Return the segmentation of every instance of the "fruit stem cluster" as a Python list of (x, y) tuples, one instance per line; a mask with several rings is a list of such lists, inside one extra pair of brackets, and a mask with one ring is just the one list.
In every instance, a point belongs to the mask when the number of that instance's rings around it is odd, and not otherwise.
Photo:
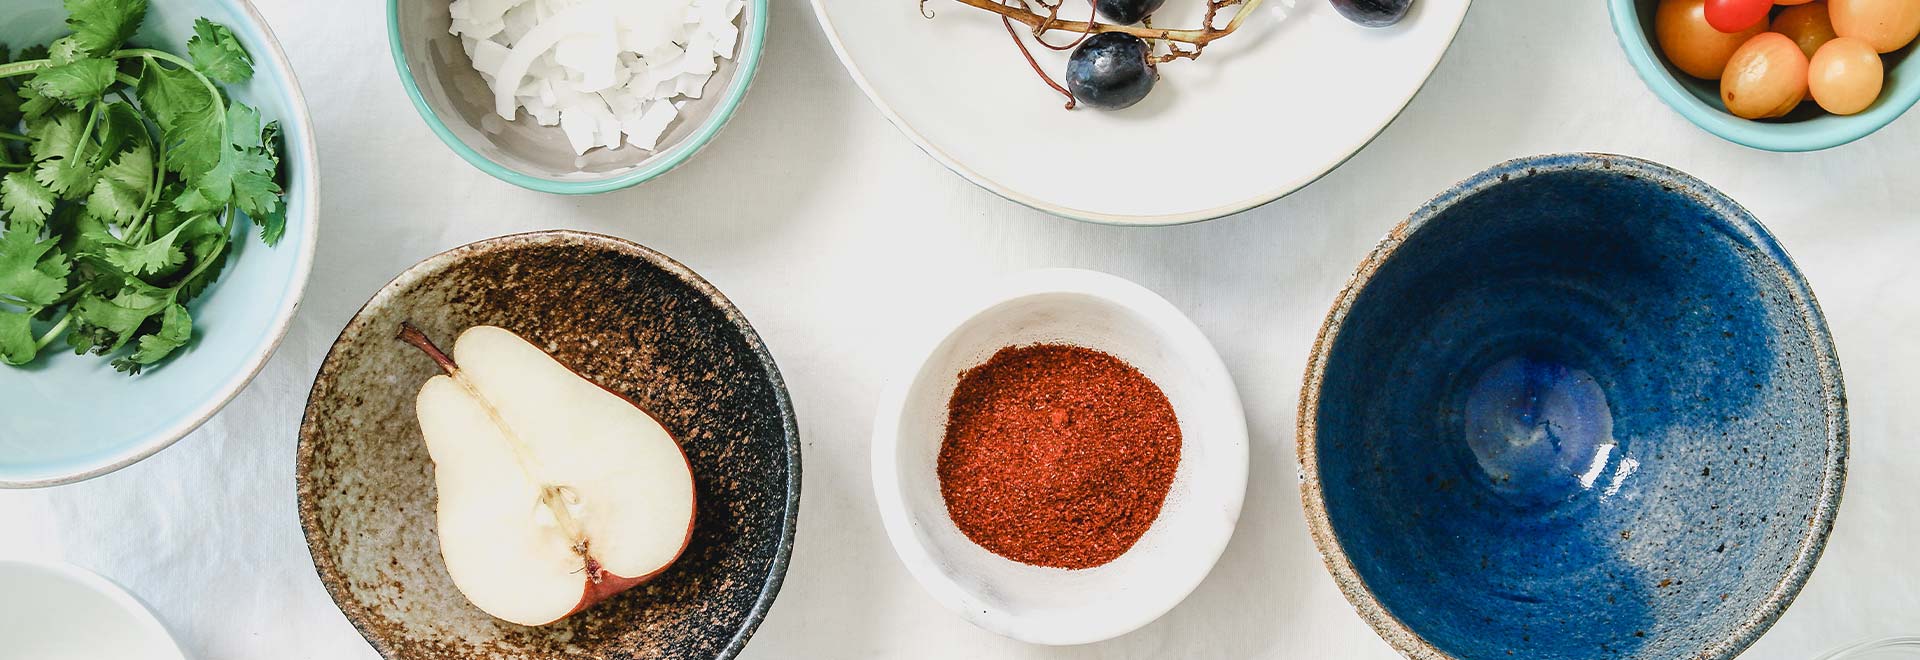
[(1070, 90), (1045, 73), (1017, 33), (1010, 18), (1003, 16), (1002, 21), (1007, 31), (1031, 68), (1048, 86), (1066, 97), (1065, 109), (1072, 110), (1077, 106), (1078, 101)]
[(1238, 4), (1239, 8), (1226, 25), (1215, 28), (1208, 19), (1201, 28), (1185, 29), (1158, 28), (1142, 25), (1117, 25), (1093, 21), (1062, 20), (1054, 16), (1037, 13), (1024, 6), (1006, 4), (998, 0), (955, 0), (961, 3), (998, 14), (1006, 19), (1022, 23), (1033, 29), (1036, 36), (1054, 30), (1083, 34), (1106, 32), (1122, 32), (1147, 40), (1160, 40), (1183, 43), (1200, 47), (1233, 33), (1256, 8), (1262, 4), (1263, 0), (1209, 0), (1209, 19), (1222, 7)]

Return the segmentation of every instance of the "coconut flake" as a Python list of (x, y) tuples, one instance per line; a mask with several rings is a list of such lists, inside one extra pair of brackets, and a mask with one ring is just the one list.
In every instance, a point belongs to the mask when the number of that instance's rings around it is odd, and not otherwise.
[(657, 100), (650, 104), (644, 113), (632, 121), (622, 124), (627, 137), (627, 143), (645, 150), (654, 150), (659, 138), (677, 115), (677, 108), (665, 100)]
[(474, 68), (491, 79), (499, 79), (500, 71), (510, 53), (507, 47), (489, 40), (467, 40), (473, 45), (470, 54)]
[(536, 11), (530, 4), (523, 3), (507, 12), (503, 18), (503, 31), (495, 36), (495, 39), (502, 41), (502, 45), (509, 45), (520, 40), (537, 25), (538, 19)]
[(710, 75), (700, 74), (685, 74), (675, 79), (674, 84), (677, 95), (696, 99), (701, 97), (705, 85), (710, 78)]
[(717, 68), (717, 58), (732, 59), (740, 38), (736, 20), (745, 0), (451, 0), (452, 27), (474, 67), (495, 91), (495, 113), (510, 120), (522, 109), (541, 125), (558, 125), (578, 154), (596, 147), (616, 148), (626, 144), (651, 151), (689, 99), (698, 99)]
[(561, 40), (555, 48), (554, 54), (561, 67), (567, 70), (568, 80), (575, 82), (574, 89), (583, 92), (596, 92), (612, 87), (615, 83), (615, 77), (620, 65), (618, 57), (619, 52), (617, 43), (610, 29), (595, 33), (577, 34)]
[(559, 124), (576, 153), (583, 154), (598, 144), (595, 134), (599, 123), (580, 109), (566, 108), (559, 111)]

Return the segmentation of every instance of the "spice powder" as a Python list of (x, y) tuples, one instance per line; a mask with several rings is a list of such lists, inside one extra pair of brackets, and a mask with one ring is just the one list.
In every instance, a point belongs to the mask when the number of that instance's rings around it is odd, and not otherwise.
[(969, 539), (994, 553), (1030, 565), (1071, 569), (1092, 568), (1112, 561), (1133, 546), (1157, 518), (1178, 467), (1182, 439), (1173, 408), (1158, 386), (1129, 364), (1107, 353), (1070, 345), (1040, 344), (1003, 348), (984, 363), (962, 373), (949, 404), (948, 421), (936, 468), (950, 518)]

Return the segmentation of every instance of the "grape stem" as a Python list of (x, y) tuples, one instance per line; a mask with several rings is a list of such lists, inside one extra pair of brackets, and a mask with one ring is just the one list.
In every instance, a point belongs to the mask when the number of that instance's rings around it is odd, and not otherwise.
[(1077, 100), (1069, 90), (1046, 74), (1037, 62), (1013, 26), (1012, 20), (1003, 15), (1002, 21), (1008, 33), (1036, 74), (1049, 86), (1066, 97), (1065, 109), (1071, 110), (1077, 106)]
[(1209, 24), (1195, 29), (1176, 29), (1115, 25), (1092, 21), (1070, 21), (1034, 12), (1026, 7), (1005, 4), (999, 0), (955, 0), (960, 3), (995, 13), (1006, 19), (1019, 22), (1032, 28), (1036, 35), (1053, 30), (1059, 30), (1082, 33), (1122, 32), (1147, 40), (1160, 40), (1184, 43), (1198, 47), (1227, 36), (1237, 30), (1248, 17), (1264, 0), (1239, 0), (1210, 1), (1210, 11), (1238, 2), (1239, 8), (1226, 25), (1217, 28)]
[[(1033, 33), (1034, 40), (1043, 47), (1056, 51), (1064, 51), (1073, 49), (1092, 35), (1092, 31), (1082, 31), (1072, 42), (1057, 46), (1047, 42), (1044, 36), (1045, 30), (1035, 29)], [(1057, 0), (1053, 4), (1048, 4), (1043, 0), (1022, 0), (1028, 3), (1029, 10), (1035, 2), (1048, 10), (1047, 17), (1049, 24), (1057, 22), (1060, 9), (1065, 4), (1065, 0)], [(1095, 0), (1089, 0), (1090, 11), (1095, 11)], [(1007, 17), (1002, 17), (1003, 22), (1007, 22), (1010, 30), (1011, 24)]]

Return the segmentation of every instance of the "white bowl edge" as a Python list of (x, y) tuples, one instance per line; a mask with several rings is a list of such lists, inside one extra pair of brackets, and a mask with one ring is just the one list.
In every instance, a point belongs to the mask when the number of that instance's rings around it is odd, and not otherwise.
[[(5, 573), (9, 567), (47, 573), (108, 600), (126, 615), (145, 641), (164, 642), (164, 646), (156, 650), (155, 657), (184, 660), (185, 656), (177, 642), (153, 613), (140, 601), (116, 583), (94, 572), (74, 565), (63, 563), (0, 558), (0, 573)], [(112, 633), (110, 629), (102, 633)]]

